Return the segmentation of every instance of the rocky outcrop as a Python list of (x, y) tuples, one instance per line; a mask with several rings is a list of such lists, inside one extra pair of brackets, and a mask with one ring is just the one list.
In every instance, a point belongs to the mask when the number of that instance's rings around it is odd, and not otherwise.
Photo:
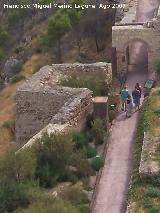
[(6, 62), (4, 66), (4, 70), (3, 75), (6, 80), (8, 80), (16, 74), (20, 72), (21, 70), (22, 62), (19, 60), (13, 57), (10, 57)]

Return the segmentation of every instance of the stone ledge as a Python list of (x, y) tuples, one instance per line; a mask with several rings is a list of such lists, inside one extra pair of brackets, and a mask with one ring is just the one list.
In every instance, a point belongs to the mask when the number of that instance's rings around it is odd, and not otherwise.
[(67, 133), (65, 132), (69, 131), (69, 127), (68, 124), (58, 125), (60, 124), (49, 124), (44, 128), (37, 134), (28, 141), (19, 151), (25, 148), (30, 147), (39, 139), (42, 137), (44, 133), (48, 133), (49, 135), (53, 133)]
[(153, 137), (150, 133), (146, 132), (145, 131), (144, 136), (142, 150), (141, 154), (141, 158), (139, 170), (139, 173), (142, 178), (153, 176), (155, 176), (159, 174), (160, 170), (160, 166), (158, 162), (154, 159), (154, 155), (156, 151), (157, 145), (160, 144), (160, 138), (158, 137)]

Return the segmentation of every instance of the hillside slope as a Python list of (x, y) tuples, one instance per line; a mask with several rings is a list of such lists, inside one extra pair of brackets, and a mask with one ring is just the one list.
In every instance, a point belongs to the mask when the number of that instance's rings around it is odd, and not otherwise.
[[(47, 64), (57, 63), (56, 58), (56, 48), (49, 49), (45, 49), (40, 45), (39, 41), (48, 32), (48, 23), (50, 15), (54, 16), (54, 11), (49, 11), (37, 12), (35, 16), (28, 23), (28, 15), (24, 18), (23, 23), (18, 23), (12, 28), (9, 27), (9, 13), (0, 11), (0, 15), (4, 17), (1, 20), (0, 36), (5, 30), (9, 35), (9, 39), (4, 46), (0, 44), (0, 50), (5, 56), (5, 57), (0, 58), (0, 72), (2, 88), (0, 92), (0, 155), (14, 138), (15, 103), (15, 93), (20, 84), (22, 84), (24, 80), (36, 72), (43, 66)], [(77, 45), (75, 31), (72, 29), (64, 35), (61, 40), (62, 58), (62, 62), (78, 62), (86, 63), (98, 61), (106, 61), (110, 60), (111, 54), (111, 28), (114, 23), (114, 15), (115, 11), (108, 11), (104, 13), (104, 11), (98, 11), (95, 17), (93, 15), (93, 11), (87, 11), (87, 14), (82, 16), (77, 26), (80, 38), (80, 50)], [(12, 57), (22, 62), (19, 72), (10, 79), (6, 85), (3, 76), (5, 65), (5, 63)], [(94, 28), (93, 25), (96, 25), (99, 32), (94, 32)], [(30, 42), (26, 43), (27, 38)], [(99, 49), (97, 51), (97, 44)]]

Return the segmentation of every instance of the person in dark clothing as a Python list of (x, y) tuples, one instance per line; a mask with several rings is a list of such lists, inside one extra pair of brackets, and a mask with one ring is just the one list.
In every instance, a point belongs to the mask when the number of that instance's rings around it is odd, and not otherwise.
[(140, 85), (138, 84), (140, 83), (136, 83), (135, 87), (136, 87), (138, 91), (139, 89), (140, 95), (142, 95), (142, 89)]
[(135, 108), (135, 112), (137, 109), (137, 107), (139, 111), (140, 103), (141, 93), (140, 92), (135, 85), (135, 88), (132, 92), (133, 104), (134, 102)]
[(132, 99), (130, 95), (128, 95), (126, 102), (126, 116), (127, 118), (131, 117), (133, 106)]

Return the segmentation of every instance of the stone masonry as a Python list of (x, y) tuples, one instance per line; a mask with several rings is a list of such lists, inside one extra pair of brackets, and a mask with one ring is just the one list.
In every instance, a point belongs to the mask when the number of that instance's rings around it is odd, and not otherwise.
[(84, 119), (87, 113), (91, 111), (93, 107), (92, 98), (92, 91), (85, 88), (72, 88), (59, 86), (58, 83), (61, 78), (76, 72), (80, 75), (85, 73), (87, 75), (98, 75), (105, 79), (107, 83), (110, 83), (112, 76), (111, 64), (104, 63), (86, 64), (57, 64), (50, 66), (46, 66), (42, 68), (39, 72), (33, 75), (31, 79), (28, 80), (17, 90), (16, 97), (17, 110), (16, 115), (16, 143), (24, 144), (35, 135), (48, 125), (68, 125), (68, 127), (76, 128), (81, 129), (84, 125)]

